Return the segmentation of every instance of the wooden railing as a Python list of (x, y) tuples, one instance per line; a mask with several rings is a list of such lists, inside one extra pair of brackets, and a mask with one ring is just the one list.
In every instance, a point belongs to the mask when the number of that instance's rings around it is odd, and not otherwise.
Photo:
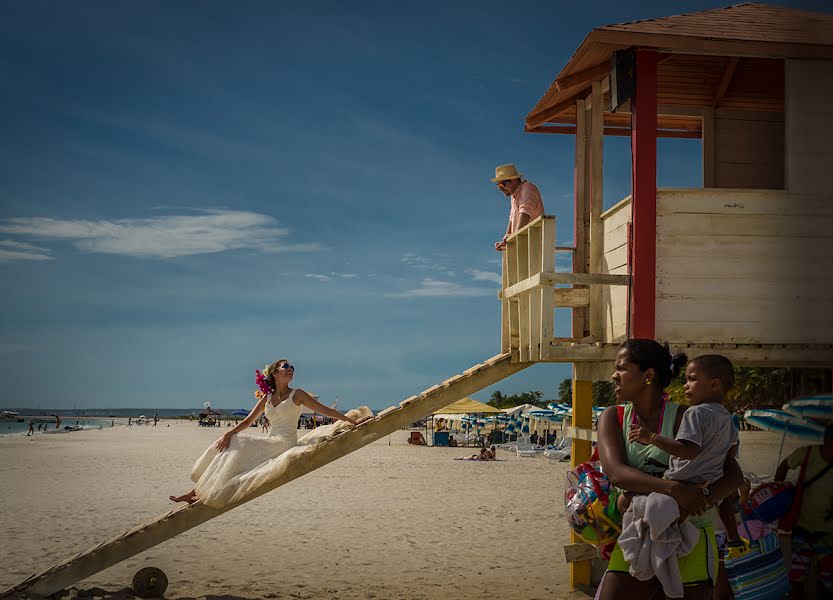
[[(537, 362), (542, 361), (581, 362), (587, 360), (600, 360), (600, 356), (586, 348), (576, 349), (576, 353), (552, 352), (553, 345), (599, 342), (588, 338), (557, 338), (554, 334), (556, 307), (579, 309), (590, 307), (591, 320), (600, 318), (600, 306), (592, 306), (590, 286), (607, 285), (628, 285), (628, 275), (607, 275), (587, 273), (555, 273), (555, 251), (570, 249), (555, 247), (556, 218), (552, 216), (543, 216), (536, 219), (509, 237), (503, 256), (502, 291), (502, 324), (501, 351), (510, 353), (513, 362)], [(558, 284), (567, 284), (574, 287), (553, 288)]]

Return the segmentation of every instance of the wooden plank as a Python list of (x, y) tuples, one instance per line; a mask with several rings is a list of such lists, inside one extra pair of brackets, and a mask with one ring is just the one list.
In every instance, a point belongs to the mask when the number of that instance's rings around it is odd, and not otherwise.
[(540, 288), (553, 290), (554, 298), (554, 303), (555, 307), (585, 307), (590, 305), (590, 289), (586, 288), (562, 288), (554, 289), (550, 288)]
[(579, 542), (564, 546), (565, 558), (567, 563), (574, 563), (582, 561), (588, 561), (599, 557), (596, 547), (584, 542)]
[[(593, 82), (591, 94), (590, 159), (590, 217), (589, 272), (594, 273), (601, 273), (604, 249), (604, 236), (601, 218), (603, 197), (603, 137), (602, 132), (604, 111), (602, 107), (602, 94), (600, 82)], [(603, 326), (601, 314), (602, 290), (600, 286), (591, 287), (590, 305), (588, 311), (589, 325), (588, 329), (591, 336), (598, 340), (603, 337)]]
[(733, 78), (739, 59), (738, 57), (730, 57), (727, 62), (716, 91), (712, 106), (714, 107), (718, 107), (723, 99), (726, 92)]
[(703, 188), (711, 188), (715, 187), (715, 120), (714, 109), (707, 109), (703, 111), (702, 137), (703, 141), (702, 150)]
[(735, 214), (817, 216), (833, 216), (833, 205), (828, 196), (816, 194), (797, 194), (779, 190), (715, 189), (704, 190), (663, 188), (658, 191), (658, 215), (681, 214)]
[[(612, 217), (616, 213), (624, 209), (630, 205), (632, 199), (630, 194), (608, 209), (601, 214), (601, 218), (606, 221)], [(628, 209), (628, 214), (630, 213), (630, 209)]]
[(715, 344), (704, 343), (689, 345), (671, 341), (671, 346), (674, 352), (683, 352), (690, 358), (705, 354), (721, 354), (727, 357), (737, 366), (755, 366), (804, 367), (808, 368), (817, 367), (822, 367), (826, 368), (833, 363), (833, 345), (825, 344), (812, 345), (806, 344), (781, 345)]
[(684, 273), (677, 273), (675, 277), (663, 276), (658, 298), (678, 297), (693, 300), (703, 300), (711, 298), (718, 300), (726, 300), (735, 299), (743, 301), (766, 299), (773, 299), (788, 304), (809, 298), (828, 299), (833, 295), (833, 282), (829, 279), (820, 280), (808, 279), (794, 281), (738, 277), (734, 279), (727, 277), (723, 279), (687, 277)]
[(586, 441), (597, 442), (598, 438), (597, 432), (595, 429), (575, 426), (571, 426), (566, 428), (567, 435), (572, 438)]
[[(763, 258), (757, 255), (755, 246), (750, 246), (748, 255), (741, 257), (722, 257), (718, 254), (708, 257), (674, 256), (664, 257), (657, 267), (657, 277), (669, 281), (680, 279), (698, 280), (697, 285), (704, 285), (704, 282), (714, 282), (715, 290), (722, 296), (741, 293), (745, 296), (751, 293), (759, 294), (767, 291), (771, 288), (754, 286), (755, 281), (764, 284), (771, 283), (776, 286), (772, 291), (782, 290), (777, 297), (792, 296), (796, 290), (809, 289), (822, 291), (830, 289), (829, 283), (833, 283), (833, 279), (830, 275), (833, 268), (829, 259), (833, 244), (833, 237), (828, 240), (828, 261), (818, 256), (819, 260), (807, 260), (808, 256), (787, 256), (779, 255), (769, 258)], [(753, 292), (741, 287), (752, 285), (757, 289)], [(730, 285), (734, 281), (740, 281), (740, 285)], [(669, 291), (658, 286), (658, 291)], [(793, 240), (786, 240), (787, 244)]]
[[(530, 341), (530, 298), (528, 293), (523, 293), (518, 296), (517, 300), (519, 305), (519, 319), (518, 326), (519, 338), (518, 342), (519, 358), (520, 362), (528, 362), (530, 359), (529, 347)], [(530, 275), (530, 260), (528, 243), (529, 233), (529, 229), (517, 233), (517, 265), (518, 277), (520, 281), (529, 279)]]
[[(833, 289), (827, 298), (802, 297), (791, 299), (788, 303), (784, 298), (756, 299), (733, 299), (702, 297), (692, 299), (675, 296), (663, 296), (657, 300), (657, 318), (667, 322), (719, 322), (746, 324), (757, 323), (777, 337), (781, 331), (788, 329), (795, 330), (792, 336), (804, 334), (815, 338), (803, 340), (807, 343), (819, 340), (815, 334), (819, 329), (826, 330), (828, 341), (833, 339)], [(769, 332), (762, 331), (761, 336), (768, 336)], [(779, 343), (774, 339), (769, 343)]]
[[(537, 290), (528, 294), (529, 310), (529, 360), (539, 360), (541, 353), (540, 349), (541, 343), (541, 306), (542, 298), (540, 292)], [(540, 223), (529, 230), (528, 241), (529, 270), (530, 274), (536, 274), (542, 272), (542, 227)], [(548, 254), (553, 254), (550, 248)]]
[(549, 345), (549, 349), (546, 356), (542, 361), (551, 362), (566, 362), (570, 363), (606, 361), (614, 360), (619, 349), (620, 344), (615, 343), (593, 344), (588, 344), (574, 343), (568, 344), (561, 342), (551, 341)]
[(628, 249), (626, 244), (623, 244), (614, 249), (606, 252), (603, 257), (602, 266), (599, 272), (605, 274), (611, 273), (614, 270), (627, 265), (628, 255)]
[(553, 285), (558, 284), (587, 285), (618, 285), (625, 286), (629, 285), (630, 277), (626, 275), (594, 274), (586, 273), (542, 273), (540, 278), (541, 284), (549, 284)]
[[(574, 366), (573, 379), (572, 408), (573, 415), (572, 419), (574, 426), (590, 428), (592, 424), (592, 382), (577, 380)], [(590, 583), (590, 568), (589, 561), (570, 564), (570, 584), (572, 589), (578, 585), (586, 585)], [(590, 442), (572, 438), (571, 466), (575, 467), (590, 459)], [(571, 531), (571, 542), (579, 541), (575, 533)]]
[(606, 60), (602, 62), (572, 74), (564, 76), (555, 80), (555, 85), (561, 90), (580, 84), (593, 82), (594, 83), (600, 83), (598, 82), (610, 73), (610, 61)]
[(789, 344), (823, 344), (829, 342), (831, 334), (830, 329), (822, 329), (816, 321), (815, 325), (790, 323), (788, 329), (774, 329), (772, 324), (764, 323), (758, 321), (742, 323), (737, 321), (687, 322), (676, 319), (672, 321), (657, 320), (657, 338), (680, 343)]
[(661, 236), (678, 235), (700, 235), (706, 237), (726, 236), (731, 237), (770, 236), (774, 238), (829, 238), (833, 228), (833, 216), (819, 216), (808, 218), (804, 216), (782, 215), (775, 217), (768, 215), (723, 214), (710, 214), (688, 215), (672, 214), (659, 219), (657, 225), (657, 234)]
[(828, 193), (833, 186), (833, 150), (829, 141), (833, 133), (833, 111), (829, 99), (833, 93), (833, 64), (829, 61), (809, 61), (787, 60), (786, 65), (786, 162), (786, 188), (794, 192)]
[[(555, 333), (554, 313), (556, 304), (555, 299), (555, 291), (550, 285), (539, 290), (541, 301), (541, 333), (538, 356), (539, 361), (547, 353), (546, 343)], [(543, 223), (541, 248), (542, 256), (542, 272), (555, 272), (555, 253), (549, 250), (555, 246), (556, 234), (556, 221), (554, 220)]]
[[(587, 232), (584, 216), (588, 209), (588, 203), (586, 183), (588, 141), (587, 136), (587, 120), (584, 100), (580, 99), (575, 102), (577, 132), (575, 145), (574, 180), (574, 225), (575, 251), (573, 259), (573, 273), (586, 273), (587, 249)], [(572, 336), (583, 337), (585, 329), (585, 310), (575, 308), (572, 312)]]
[(501, 295), (501, 352), (506, 353), (510, 351), (509, 300), (505, 293), (508, 286), (508, 270), (507, 261), (508, 253), (504, 250), (501, 254), (502, 269), (501, 278), (502, 276)]

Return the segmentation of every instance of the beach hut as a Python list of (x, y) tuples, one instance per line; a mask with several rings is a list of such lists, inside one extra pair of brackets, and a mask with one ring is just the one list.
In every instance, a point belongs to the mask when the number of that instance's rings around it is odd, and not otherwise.
[[(741, 4), (725, 8), (598, 27), (590, 31), (525, 118), (527, 133), (575, 136), (573, 246), (555, 247), (555, 217), (537, 219), (508, 239), (503, 268), (503, 349), (518, 361), (573, 362), (573, 463), (589, 458), (592, 381), (606, 379), (620, 342), (627, 338), (660, 338), (691, 357), (712, 352), (728, 356), (737, 366), (832, 366), (833, 358), (833, 280), (829, 276), (833, 223), (833, 105), (833, 16), (762, 4)], [(687, 179), (701, 181), (700, 187), (657, 188), (657, 139), (668, 145), (679, 139), (700, 139), (703, 159)], [(631, 193), (609, 207), (603, 206), (604, 139), (613, 136), (629, 136), (632, 171)], [(553, 314), (555, 307), (571, 308), (571, 334), (555, 336)], [(589, 562), (572, 563), (571, 584), (589, 584)], [(553, 248), (572, 255), (572, 273), (556, 273)]]

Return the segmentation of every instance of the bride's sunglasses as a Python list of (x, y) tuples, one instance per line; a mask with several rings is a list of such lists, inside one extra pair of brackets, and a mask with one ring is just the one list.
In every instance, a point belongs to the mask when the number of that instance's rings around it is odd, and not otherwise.
[(294, 371), (295, 369), (296, 368), (292, 365), (288, 363), (284, 363), (278, 368), (281, 369), (290, 370), (290, 369)]

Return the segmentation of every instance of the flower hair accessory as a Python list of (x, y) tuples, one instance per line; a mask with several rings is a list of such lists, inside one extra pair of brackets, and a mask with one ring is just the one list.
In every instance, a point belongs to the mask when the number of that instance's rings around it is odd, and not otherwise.
[(266, 365), (261, 373), (261, 371), (256, 369), (256, 383), (258, 390), (255, 394), (259, 399), (268, 396), (273, 390), (272, 386), (270, 365)]

